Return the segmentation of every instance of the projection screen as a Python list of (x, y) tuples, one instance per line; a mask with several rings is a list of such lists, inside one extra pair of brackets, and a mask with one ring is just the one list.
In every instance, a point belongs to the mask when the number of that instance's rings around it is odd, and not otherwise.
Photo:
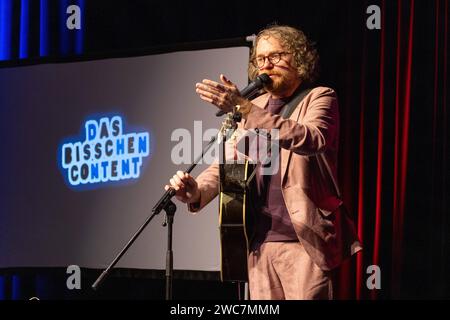
[[(0, 69), (0, 135), (2, 143), (2, 156), (0, 162), (0, 268), (17, 267), (66, 267), (70, 265), (91, 268), (105, 268), (136, 230), (151, 213), (152, 207), (164, 192), (163, 187), (177, 170), (186, 170), (190, 164), (178, 164), (173, 161), (174, 148), (179, 148), (180, 139), (174, 139), (174, 133), (190, 134), (190, 151), (185, 149), (181, 156), (192, 161), (197, 155), (201, 144), (206, 145), (203, 135), (207, 130), (219, 128), (222, 119), (215, 117), (217, 109), (201, 100), (195, 92), (195, 84), (205, 78), (216, 80), (222, 72), (242, 89), (247, 83), (247, 64), (249, 51), (247, 47), (228, 48), (178, 52), (146, 56), (79, 62), (48, 64)], [(173, 229), (174, 270), (219, 271), (220, 257), (218, 223), (218, 203), (217, 198), (198, 215), (189, 214), (185, 205), (175, 200), (177, 207)], [(162, 225), (164, 218), (163, 212), (151, 222), (116, 267), (164, 270), (167, 230)], [(204, 163), (193, 171), (194, 177), (207, 167)]]

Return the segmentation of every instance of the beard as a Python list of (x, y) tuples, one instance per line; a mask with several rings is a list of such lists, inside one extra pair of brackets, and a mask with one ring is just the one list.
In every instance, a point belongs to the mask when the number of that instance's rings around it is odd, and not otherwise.
[(282, 95), (287, 92), (289, 92), (292, 88), (292, 87), (296, 85), (296, 79), (294, 79), (283, 74), (275, 72), (271, 72), (267, 74), (270, 75), (276, 75), (276, 76), (272, 78), (271, 77), (272, 81), (270, 84), (265, 85), (265, 89), (269, 92), (276, 95)]

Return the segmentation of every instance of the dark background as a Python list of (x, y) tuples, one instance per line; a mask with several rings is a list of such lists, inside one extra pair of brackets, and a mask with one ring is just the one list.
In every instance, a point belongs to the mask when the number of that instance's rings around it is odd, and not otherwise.
[[(197, 47), (211, 43), (220, 46), (232, 45), (272, 23), (292, 25), (303, 30), (316, 44), (321, 57), (321, 77), (318, 84), (332, 87), (338, 92), (341, 114), (341, 142), (339, 178), (347, 205), (354, 215), (365, 249), (356, 259), (344, 265), (339, 275), (337, 290), (338, 298), (379, 299), (450, 299), (450, 227), (448, 207), (448, 126), (449, 122), (448, 99), (448, 0), (417, 1), (269, 1), (153, 1), (135, 0), (129, 1), (107, 0), (62, 1), (48, 0), (49, 16), (47, 51), (43, 55), (39, 34), (39, 1), (30, 1), (30, 24), (26, 59), (20, 59), (20, 17), (21, 1), (13, 1), (10, 48), (0, 65), (11, 66), (35, 63), (125, 56), (189, 48), (193, 42), (202, 42)], [(235, 298), (233, 285), (222, 285), (213, 280), (179, 280), (173, 294), (179, 298)], [(93, 295), (87, 290), (74, 297), (83, 298), (113, 297), (136, 298), (130, 291), (133, 283), (151, 291), (163, 289), (163, 281), (157, 276), (152, 280), (130, 281), (118, 276), (121, 286), (111, 287), (110, 295)], [(83, 7), (82, 31), (61, 31), (61, 7), (76, 2)], [(382, 15), (382, 30), (369, 30), (366, 26), (366, 8), (373, 4), (379, 5)], [(381, 267), (381, 290), (366, 289), (366, 267), (374, 264)], [(12, 298), (13, 276), (20, 271), (7, 270), (3, 286), (5, 299)], [(22, 281), (23, 291), (32, 292), (35, 281)], [(191, 291), (200, 284), (211, 284), (211, 289)], [(66, 296), (49, 289), (49, 297), (62, 298)], [(77, 48), (77, 36), (82, 39)], [(162, 298), (161, 293), (151, 298)], [(143, 292), (141, 298), (150, 297)]]

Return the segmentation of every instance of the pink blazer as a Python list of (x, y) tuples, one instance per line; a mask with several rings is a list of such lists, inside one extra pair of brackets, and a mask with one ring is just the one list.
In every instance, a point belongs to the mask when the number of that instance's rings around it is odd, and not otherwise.
[[(342, 202), (338, 197), (331, 178), (321, 157), (315, 156), (322, 152), (336, 181), (337, 177), (338, 142), (339, 138), (339, 122), (338, 103), (336, 94), (332, 89), (324, 87), (316, 87), (307, 94), (288, 119), (284, 119), (280, 116), (271, 114), (265, 110), (270, 95), (267, 93), (251, 101), (260, 108), (252, 108), (247, 118), (240, 123), (239, 127), (245, 129), (279, 129), (279, 143), (281, 147), (280, 161), (282, 193), (295, 230), (300, 242), (313, 260), (322, 270), (329, 270), (335, 268), (347, 257), (362, 249), (356, 233), (353, 221), (340, 206)], [(213, 164), (205, 170), (196, 178), (201, 194), (200, 204), (197, 208), (189, 207), (190, 212), (198, 212), (218, 194), (219, 178), (218, 164)]]

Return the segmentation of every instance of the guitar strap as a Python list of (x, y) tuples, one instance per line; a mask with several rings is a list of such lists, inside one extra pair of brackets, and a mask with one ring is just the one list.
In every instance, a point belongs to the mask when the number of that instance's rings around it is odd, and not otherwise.
[(297, 94), (296, 92), (293, 97), (290, 101), (286, 103), (281, 112), (281, 116), (286, 119), (290, 117), (293, 112), (306, 95), (313, 89), (311, 88), (307, 88), (302, 90), (297, 90)]

